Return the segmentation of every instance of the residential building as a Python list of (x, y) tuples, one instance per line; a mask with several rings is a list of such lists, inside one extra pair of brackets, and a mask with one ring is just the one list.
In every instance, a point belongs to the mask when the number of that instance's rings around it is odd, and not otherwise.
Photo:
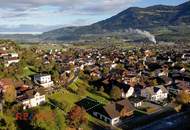
[(163, 85), (159, 85), (159, 86), (152, 87), (148, 87), (144, 89), (141, 90), (141, 96), (146, 98), (147, 100), (154, 101), (164, 101), (162, 100), (167, 99), (168, 95), (168, 91)]
[(45, 103), (45, 93), (44, 88), (39, 88), (37, 89), (31, 89), (27, 91), (25, 91), (21, 96), (20, 94), (17, 98), (18, 101), (22, 103), (23, 107), (23, 109), (25, 109), (35, 107), (44, 103)]
[(134, 87), (132, 87), (128, 86), (127, 88), (127, 86), (123, 88), (122, 91), (122, 98), (127, 98), (133, 95), (134, 91)]
[(99, 108), (98, 108), (94, 110), (93, 115), (98, 118), (112, 125), (114, 125), (118, 123), (119, 123), (121, 117), (128, 117), (132, 115), (133, 115), (134, 108), (131, 103), (130, 103), (128, 99), (123, 99), (123, 100), (116, 102), (111, 102), (111, 103), (107, 105), (102, 107), (101, 105)]
[(129, 100), (134, 107), (137, 108), (141, 107), (145, 98), (140, 96), (133, 96), (129, 98)]
[(34, 82), (39, 85), (45, 88), (46, 88), (50, 87), (54, 85), (53, 81), (51, 79), (51, 75), (41, 74), (37, 75), (34, 75)]

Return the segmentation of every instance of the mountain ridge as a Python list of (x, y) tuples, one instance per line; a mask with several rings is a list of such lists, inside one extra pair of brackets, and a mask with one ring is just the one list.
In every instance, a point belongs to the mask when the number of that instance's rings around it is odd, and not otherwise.
[(152, 32), (150, 33), (155, 33), (154, 29), (153, 28), (165, 27), (166, 28), (174, 26), (178, 27), (179, 26), (185, 26), (183, 25), (189, 26), (190, 24), (190, 1), (189, 1), (182, 4), (176, 6), (162, 5), (156, 5), (144, 8), (136, 7), (131, 7), (109, 18), (95, 23), (87, 26), (75, 27), (67, 27), (58, 29), (43, 33), (40, 37), (44, 40), (66, 40), (79, 39), (83, 36), (90, 34), (94, 35), (99, 34), (104, 34), (114, 32), (124, 31), (126, 29), (130, 28), (146, 30)]
[[(106, 36), (112, 35), (117, 36), (121, 36), (121, 33), (125, 37), (128, 35), (125, 30), (132, 29), (139, 29), (144, 31), (148, 31), (153, 34), (157, 37), (157, 39), (169, 41), (172, 40), (176, 41), (181, 40), (185, 40), (190, 41), (190, 1), (189, 1), (176, 6), (162, 5), (156, 5), (143, 8), (137, 7), (131, 7), (107, 19), (85, 26), (74, 26), (61, 28), (46, 32), (42, 33), (41, 35), (35, 36), (30, 36), (29, 38), (33, 38), (40, 41), (71, 41), (75, 40), (88, 39), (89, 37)], [(14, 34), (12, 38), (16, 38)], [(9, 34), (8, 38), (12, 37)], [(22, 39), (25, 38), (21, 35)], [(16, 37), (18, 39), (20, 37)]]

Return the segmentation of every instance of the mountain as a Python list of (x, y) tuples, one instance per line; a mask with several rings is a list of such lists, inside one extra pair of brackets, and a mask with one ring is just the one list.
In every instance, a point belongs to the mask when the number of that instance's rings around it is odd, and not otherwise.
[(132, 35), (129, 30), (133, 29), (137, 32), (141, 31), (141, 33), (145, 32), (145, 33), (149, 32), (154, 35), (155, 35), (157, 40), (174, 41), (190, 41), (190, 1), (189, 1), (177, 6), (156, 5), (144, 8), (134, 7), (129, 8), (112, 17), (102, 21), (93, 24), (88, 26), (72, 27), (66, 27), (46, 32), (40, 35), (0, 35), (0, 38), (7, 38), (15, 40), (24, 41), (67, 41), (92, 39), (106, 36), (119, 36), (126, 39), (130, 39), (134, 37), (138, 40), (138, 35)]
[(170, 40), (170, 36), (182, 36), (183, 39), (185, 34), (187, 39), (190, 35), (190, 1), (177, 6), (175, 6), (157, 5), (145, 8), (131, 7), (112, 17), (102, 21), (93, 24), (88, 26), (74, 27), (66, 27), (43, 33), (40, 37), (41, 39), (46, 40), (76, 40), (81, 39), (86, 36), (90, 36), (103, 35), (112, 33), (116, 34), (119, 32), (124, 32), (126, 28), (127, 29), (131, 28), (136, 29), (146, 30), (149, 31), (157, 36), (157, 37), (162, 38), (169, 38)]

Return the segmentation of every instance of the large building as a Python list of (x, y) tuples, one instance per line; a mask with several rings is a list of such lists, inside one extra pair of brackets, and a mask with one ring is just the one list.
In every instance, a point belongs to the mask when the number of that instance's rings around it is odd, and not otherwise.
[(21, 102), (23, 106), (23, 110), (24, 109), (35, 107), (44, 103), (45, 103), (45, 93), (44, 88), (39, 88), (37, 89), (33, 90), (35, 89), (33, 89), (25, 91), (23, 94), (17, 97), (17, 100)]

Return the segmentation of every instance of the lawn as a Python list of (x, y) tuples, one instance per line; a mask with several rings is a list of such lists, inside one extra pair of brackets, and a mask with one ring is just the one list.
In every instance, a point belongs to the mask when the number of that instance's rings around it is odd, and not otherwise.
[(96, 100), (102, 104), (107, 104), (109, 101), (103, 97), (100, 96), (94, 93), (93, 93), (86, 91), (86, 96), (88, 96)]
[[(68, 91), (69, 90), (64, 90), (63, 92), (59, 92), (51, 95), (47, 97), (53, 99), (59, 102), (65, 102), (63, 103), (67, 102), (68, 106), (69, 105), (66, 111), (67, 113), (75, 104), (76, 103), (78, 102), (83, 98), (79, 96)], [(83, 125), (82, 127), (86, 130), (91, 130), (92, 128), (90, 127), (94, 127), (95, 124), (97, 126), (101, 124), (101, 126), (107, 125), (109, 124), (104, 123), (104, 122), (97, 119), (93, 117), (89, 114), (86, 115), (88, 115), (87, 117), (89, 122), (92, 122), (87, 125)], [(58, 126), (58, 128), (61, 123), (63, 128), (67, 127), (66, 126), (65, 123), (65, 119), (63, 115), (63, 112), (59, 110), (60, 111), (56, 112), (56, 117), (58, 118), (56, 122), (57, 122)], [(95, 95), (88, 93), (88, 95), (92, 95), (91, 96), (96, 98), (97, 100), (97, 97)], [(89, 125), (93, 123), (94, 124), (93, 126)], [(62, 121), (62, 123), (59, 122)], [(91, 103), (90, 105), (92, 105)]]
[(58, 102), (62, 103), (66, 103), (68, 106), (66, 110), (67, 112), (71, 109), (70, 108), (74, 106), (76, 102), (78, 102), (81, 98), (75, 94), (72, 93), (67, 90), (62, 91), (64, 92), (59, 92), (51, 95), (49, 96), (48, 97), (48, 98), (56, 100)]
[[(71, 108), (78, 102), (82, 101), (83, 98), (89, 97), (97, 101), (102, 104), (107, 104), (109, 101), (103, 97), (100, 96), (95, 93), (90, 93), (92, 92), (87, 91), (87, 89), (89, 86), (90, 85), (86, 82), (80, 79), (78, 79), (73, 83), (69, 85), (69, 88), (73, 90), (73, 91), (77, 91), (78, 88), (82, 87), (86, 88), (85, 91), (84, 95), (81, 96), (77, 94), (71, 92), (65, 89), (61, 92), (55, 93), (53, 94), (48, 96), (48, 98), (56, 100), (58, 102), (62, 103), (66, 103), (68, 105), (65, 111), (66, 112), (70, 111)], [(89, 124), (87, 125), (82, 126), (85, 130), (89, 130), (95, 127), (104, 126), (109, 126), (109, 125), (100, 120), (97, 119), (89, 114), (88, 115), (87, 113), (88, 117)], [(88, 104), (86, 104), (86, 108), (87, 107), (93, 106), (97, 104), (96, 102), (91, 102)], [(82, 104), (84, 105), (83, 101)], [(59, 112), (58, 115), (59, 117)], [(64, 120), (63, 118), (62, 120)], [(58, 121), (60, 121), (59, 119)], [(59, 122), (58, 124), (60, 124)], [(60, 114), (61, 116), (61, 113)]]
[(25, 67), (23, 71), (25, 72), (23, 74), (22, 77), (25, 77), (36, 74), (36, 73), (31, 70), (32, 67), (30, 66), (26, 66), (28, 67)]
[(20, 44), (18, 45), (22, 48), (28, 48), (35, 47), (42, 50), (50, 50), (50, 48), (53, 49), (58, 49), (59, 50), (63, 48), (63, 45), (61, 44)]
[[(80, 79), (77, 80), (73, 83), (69, 85), (69, 88), (76, 92), (78, 89), (79, 88), (83, 88), (81, 87), (85, 88), (89, 88), (90, 87), (88, 83)], [(97, 95), (99, 94), (93, 93), (92, 93), (88, 91), (85, 89), (85, 93), (83, 97), (83, 98), (87, 96), (93, 99), (98, 101), (99, 102), (103, 104), (107, 104), (109, 101), (105, 98), (101, 96)]]

